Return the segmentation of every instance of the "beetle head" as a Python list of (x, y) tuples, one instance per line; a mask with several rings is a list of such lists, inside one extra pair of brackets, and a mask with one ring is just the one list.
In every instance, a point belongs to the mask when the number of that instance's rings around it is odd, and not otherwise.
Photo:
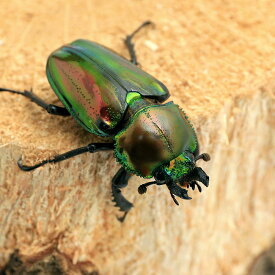
[(145, 193), (148, 185), (154, 184), (161, 185), (166, 184), (175, 203), (178, 204), (176, 200), (174, 195), (184, 199), (191, 199), (188, 195), (187, 190), (180, 187), (185, 187), (187, 188), (192, 187), (193, 191), (196, 185), (200, 192), (201, 188), (197, 181), (198, 181), (208, 187), (209, 183), (209, 178), (207, 174), (201, 168), (196, 166), (196, 161), (200, 159), (206, 161), (210, 161), (210, 156), (206, 153), (196, 156), (192, 153), (188, 151), (184, 151), (184, 152), (174, 159), (167, 163), (162, 165), (155, 169), (154, 174), (155, 181), (153, 182), (146, 183), (140, 186), (138, 190), (140, 194)]

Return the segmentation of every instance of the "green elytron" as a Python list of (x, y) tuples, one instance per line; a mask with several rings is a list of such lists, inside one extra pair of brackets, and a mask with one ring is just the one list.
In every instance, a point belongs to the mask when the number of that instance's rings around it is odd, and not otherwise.
[(88, 131), (99, 136), (113, 138), (113, 143), (94, 143), (57, 156), (52, 159), (43, 161), (33, 166), (27, 166), (18, 161), (19, 166), (22, 170), (29, 171), (48, 163), (55, 163), (85, 152), (95, 152), (103, 150), (114, 150), (115, 157), (122, 166), (112, 180), (112, 190), (114, 201), (121, 211), (125, 213), (119, 220), (123, 220), (133, 204), (124, 198), (120, 189), (126, 186), (131, 175), (135, 174), (144, 178), (154, 178), (154, 181), (143, 184), (138, 188), (140, 194), (145, 193), (148, 186), (152, 184), (166, 185), (174, 201), (178, 204), (175, 195), (183, 199), (191, 199), (184, 187), (201, 188), (197, 181), (201, 182), (207, 187), (209, 183), (209, 178), (203, 170), (196, 166), (196, 160), (201, 159), (206, 161), (210, 159), (208, 154), (199, 154), (199, 144), (194, 130), (184, 112), (172, 102), (161, 104), (170, 96), (167, 89), (160, 81), (138, 68), (132, 37), (143, 27), (151, 22), (146, 22), (130, 35), (126, 37), (125, 42), (131, 56), (131, 62), (103, 46), (87, 40), (77, 40), (56, 50), (49, 56), (46, 69), (46, 73), (50, 84), (54, 91), (65, 107), (60, 107), (46, 103), (31, 92), (27, 91), (21, 92), (8, 89), (0, 89), (1, 90), (23, 95), (52, 114), (64, 116), (72, 116)]

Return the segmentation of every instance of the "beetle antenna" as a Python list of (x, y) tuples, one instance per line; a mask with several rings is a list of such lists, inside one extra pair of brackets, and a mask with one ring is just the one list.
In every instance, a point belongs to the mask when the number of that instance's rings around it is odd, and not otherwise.
[(196, 161), (200, 159), (203, 159), (205, 161), (209, 161), (210, 159), (210, 155), (208, 153), (205, 153), (201, 154), (195, 158), (195, 162)]
[(134, 48), (134, 44), (132, 43), (132, 39), (136, 34), (137, 33), (144, 27), (153, 23), (150, 21), (146, 21), (142, 24), (135, 30), (129, 35), (127, 35), (125, 40), (124, 41), (124, 42), (126, 45), (130, 54), (131, 60), (130, 60), (132, 64), (138, 65), (136, 54)]
[(151, 182), (148, 182), (139, 186), (138, 189), (139, 194), (143, 194), (147, 192), (147, 187), (154, 184), (157, 184), (157, 182), (155, 181)]

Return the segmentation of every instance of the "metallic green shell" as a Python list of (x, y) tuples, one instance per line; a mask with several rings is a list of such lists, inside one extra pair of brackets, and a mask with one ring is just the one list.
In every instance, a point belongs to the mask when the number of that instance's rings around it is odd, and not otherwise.
[(162, 105), (153, 105), (143, 108), (134, 115), (127, 127), (126, 127), (115, 136), (115, 155), (119, 162), (128, 170), (140, 176), (148, 178), (152, 177), (154, 169), (165, 163), (167, 163), (187, 150), (193, 153), (197, 150), (198, 146), (196, 134), (184, 113), (179, 107), (172, 102)]
[(169, 94), (167, 89), (162, 83), (127, 60), (108, 49), (96, 43), (85, 40), (77, 40), (69, 44), (64, 46), (55, 51), (49, 56), (46, 69), (48, 80), (54, 91), (64, 105), (76, 120), (88, 131), (101, 136), (111, 136), (115, 133), (117, 128), (123, 117), (127, 106), (126, 98), (128, 92), (137, 92), (146, 97), (155, 98), (158, 102), (162, 102), (168, 98)]
[(167, 165), (163, 167), (163, 171), (165, 171), (165, 174), (169, 175), (169, 179), (170, 178), (175, 182), (179, 181), (182, 177), (184, 175), (186, 175), (191, 172), (194, 168), (194, 160), (188, 157), (191, 154), (185, 151), (174, 159), (170, 161), (169, 165)]

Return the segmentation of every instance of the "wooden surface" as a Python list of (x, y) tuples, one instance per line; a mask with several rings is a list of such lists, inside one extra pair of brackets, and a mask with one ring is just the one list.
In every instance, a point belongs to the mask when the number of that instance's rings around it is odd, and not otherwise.
[(136, 37), (136, 49), (142, 68), (155, 76), (166, 84), (170, 91), (172, 100), (179, 104), (187, 113), (198, 132), (202, 151), (210, 153), (212, 158), (210, 163), (200, 163), (210, 176), (210, 187), (201, 194), (194, 192), (192, 202), (181, 202), (179, 207), (175, 206), (165, 188), (153, 187), (143, 196), (138, 195), (137, 186), (144, 181), (134, 176), (124, 194), (134, 202), (135, 207), (123, 225), (115, 219), (119, 212), (112, 204), (110, 183), (112, 176), (119, 167), (111, 153), (86, 154), (59, 164), (45, 167), (30, 173), (24, 173), (17, 168), (16, 162), (22, 155), (25, 162), (32, 163), (100, 139), (85, 132), (72, 118), (61, 118), (50, 116), (41, 109), (22, 97), (3, 93), (0, 99), (0, 266), (4, 266), (13, 252), (18, 249), (22, 261), (31, 264), (51, 256), (60, 259), (59, 264), (71, 274), (85, 274), (97, 271), (101, 274), (246, 274), (258, 255), (273, 244), (275, 235), (274, 211), (275, 207), (274, 160), (275, 24), (274, 16), (275, 1), (181, 1), (175, 0), (155, 1), (23, 1), (0, 0), (0, 86), (23, 90), (31, 88), (47, 102), (56, 104), (58, 100), (50, 88), (44, 72), (47, 56), (56, 48), (77, 38), (85, 38), (99, 42), (127, 56), (122, 39), (142, 22), (149, 19), (155, 23), (155, 27), (146, 29)]

